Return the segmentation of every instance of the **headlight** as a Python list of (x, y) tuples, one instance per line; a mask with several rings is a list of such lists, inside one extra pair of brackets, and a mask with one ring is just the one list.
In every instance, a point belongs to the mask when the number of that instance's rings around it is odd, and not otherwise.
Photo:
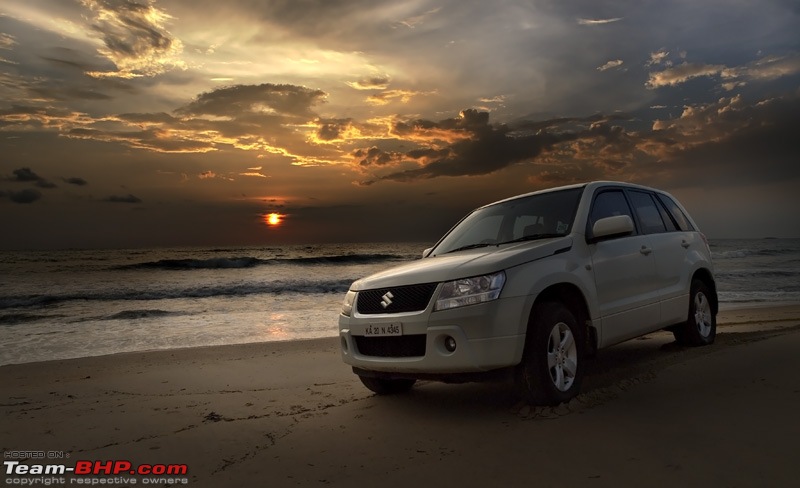
[(499, 298), (506, 279), (505, 273), (502, 271), (494, 274), (456, 280), (444, 283), (434, 307), (434, 311), (443, 310), (486, 302)]
[(342, 314), (346, 316), (350, 316), (352, 311), (353, 304), (356, 296), (356, 292), (352, 291), (348, 291), (344, 299), (342, 307)]

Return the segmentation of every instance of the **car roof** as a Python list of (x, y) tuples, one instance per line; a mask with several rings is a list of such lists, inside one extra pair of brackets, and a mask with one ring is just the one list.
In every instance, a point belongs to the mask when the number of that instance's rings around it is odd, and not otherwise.
[(540, 190), (514, 196), (487, 204), (478, 208), (482, 208), (518, 199), (540, 194), (571, 189), (586, 188), (593, 190), (598, 187), (611, 186), (620, 186), (664, 193), (666, 192), (649, 187), (632, 183), (613, 181), (608, 181), (603, 180), (599, 181), (594, 181), (562, 186)]

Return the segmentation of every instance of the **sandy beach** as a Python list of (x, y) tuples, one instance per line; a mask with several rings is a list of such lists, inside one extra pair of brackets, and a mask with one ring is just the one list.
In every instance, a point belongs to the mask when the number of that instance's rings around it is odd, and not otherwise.
[[(62, 463), (70, 467), (77, 460), (127, 460), (134, 464), (187, 464), (188, 473), (166, 481), (201, 487), (232, 486), (517, 486), (533, 484), (543, 486), (795, 486), (800, 403), (800, 304), (721, 311), (716, 344), (703, 349), (676, 346), (670, 334), (659, 332), (600, 352), (589, 366), (580, 397), (555, 409), (520, 404), (509, 384), (458, 384), (420, 383), (407, 395), (381, 398), (370, 393), (340, 360), (338, 338), (135, 353), (0, 367), (0, 387), (3, 393), (0, 439), (5, 461), (12, 459), (28, 465)], [(5, 474), (5, 483), (19, 485), (23, 476)], [(24, 459), (29, 451), (45, 453), (45, 459)]]

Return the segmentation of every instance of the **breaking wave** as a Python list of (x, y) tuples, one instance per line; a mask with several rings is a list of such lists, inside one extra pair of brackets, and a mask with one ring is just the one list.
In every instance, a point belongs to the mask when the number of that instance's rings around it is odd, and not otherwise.
[(732, 259), (756, 256), (770, 257), (800, 254), (799, 249), (790, 249), (786, 248), (780, 249), (740, 249), (717, 252), (712, 251), (712, 259)]
[(194, 298), (227, 297), (237, 297), (262, 294), (315, 294), (346, 293), (354, 279), (344, 280), (310, 281), (278, 281), (266, 283), (246, 283), (191, 287), (179, 289), (139, 290), (123, 290), (81, 291), (73, 293), (38, 295), (24, 295), (0, 297), (0, 309), (42, 307), (70, 301), (127, 301), (138, 300), (142, 301), (155, 300)]
[(201, 259), (169, 259), (125, 265), (113, 268), (119, 270), (131, 270), (144, 269), (167, 270), (230, 269), (252, 268), (258, 266), (280, 264), (307, 265), (325, 265), (373, 264), (390, 261), (398, 261), (408, 259), (404, 256), (392, 254), (354, 254), (350, 255), (341, 255), (310, 257), (261, 259), (253, 257), (233, 257)]
[(127, 320), (166, 317), (167, 316), (184, 315), (183, 313), (166, 311), (157, 309), (151, 310), (129, 310), (123, 311), (104, 317), (104, 320)]

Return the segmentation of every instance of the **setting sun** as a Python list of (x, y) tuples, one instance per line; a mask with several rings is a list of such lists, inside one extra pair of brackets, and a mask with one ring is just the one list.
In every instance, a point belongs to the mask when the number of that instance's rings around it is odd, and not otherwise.
[(284, 216), (280, 214), (276, 213), (271, 213), (264, 215), (264, 220), (266, 224), (272, 226), (276, 226), (281, 223)]

